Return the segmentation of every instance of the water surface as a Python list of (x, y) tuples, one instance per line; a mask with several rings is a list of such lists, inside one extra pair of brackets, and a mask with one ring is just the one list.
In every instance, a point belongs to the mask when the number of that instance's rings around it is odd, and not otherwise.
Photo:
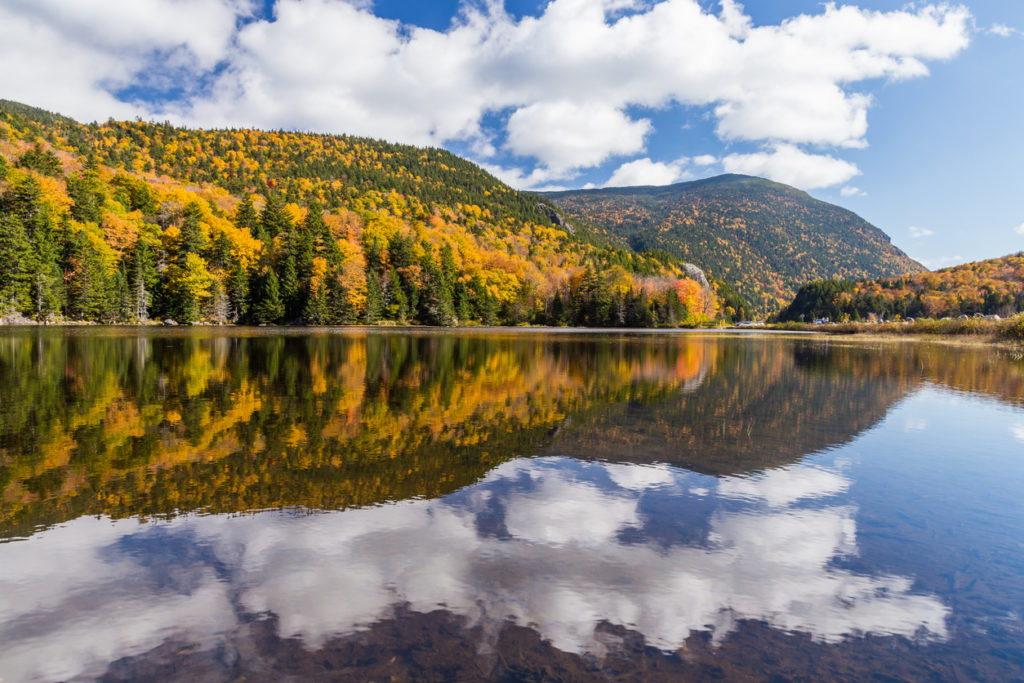
[(696, 679), (1019, 680), (1024, 674), (1024, 361), (993, 349), (758, 335), (623, 334), (207, 330), (43, 329), (0, 332), (0, 677), (4, 680), (172, 679), (519, 680)]

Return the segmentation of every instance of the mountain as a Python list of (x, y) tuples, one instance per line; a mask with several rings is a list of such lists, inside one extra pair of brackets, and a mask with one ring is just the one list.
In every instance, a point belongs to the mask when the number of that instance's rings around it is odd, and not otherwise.
[(799, 321), (826, 317), (838, 321), (846, 318), (860, 320), (874, 316), (888, 319), (912, 317), (932, 318), (975, 314), (1008, 316), (1024, 311), (1024, 251), (1017, 254), (949, 267), (933, 272), (917, 273), (894, 278), (882, 278), (858, 281), (828, 280), (813, 282), (801, 287), (792, 303), (781, 312), (779, 318), (783, 321)]
[(548, 200), (510, 188), (479, 167), (448, 152), (357, 137), (243, 129), (197, 130), (141, 121), (85, 124), (19, 103), (0, 101), (0, 317), (111, 322), (169, 318), (181, 322), (499, 324), (528, 323), (653, 326), (694, 325), (716, 316), (716, 295), (680, 258), (586, 240), (561, 223)]
[(581, 223), (588, 232), (610, 244), (642, 250), (659, 249), (699, 265), (711, 276), (730, 282), (761, 313), (774, 311), (790, 301), (798, 287), (810, 281), (831, 278), (865, 278), (900, 275), (925, 269), (892, 244), (887, 235), (852, 212), (814, 198), (790, 186), (748, 176), (732, 174), (660, 187), (636, 187), (565, 191), (545, 194), (567, 218)]

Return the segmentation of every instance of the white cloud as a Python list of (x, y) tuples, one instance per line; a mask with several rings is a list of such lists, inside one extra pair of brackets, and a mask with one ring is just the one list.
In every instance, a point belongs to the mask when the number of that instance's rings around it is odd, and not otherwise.
[(1021, 225), (1017, 227), (1014, 231), (1018, 234), (1020, 234), (1024, 235), (1024, 223), (1021, 224)]
[(989, 29), (988, 33), (1001, 37), (1010, 37), (1020, 32), (1006, 25), (998, 23), (994, 23)]
[(746, 154), (732, 154), (725, 157), (722, 161), (725, 172), (761, 176), (806, 190), (832, 186), (843, 183), (860, 173), (859, 169), (852, 163), (826, 155), (819, 155), (807, 153), (792, 145), (786, 144), (778, 144), (768, 151)]
[[(484, 157), (503, 146), (536, 162), (517, 176), (526, 184), (537, 167), (562, 179), (615, 155), (641, 154), (652, 123), (635, 112), (672, 105), (711, 107), (719, 137), (777, 145), (813, 144), (843, 148), (865, 146), (870, 97), (856, 91), (855, 84), (872, 79), (898, 80), (927, 74), (926, 61), (951, 58), (967, 46), (971, 16), (964, 7), (935, 4), (884, 13), (828, 4), (818, 14), (800, 15), (777, 25), (755, 26), (734, 0), (723, 1), (717, 15), (698, 0), (627, 1), (552, 0), (540, 16), (515, 19), (497, 1), (466, 6), (446, 31), (427, 30), (374, 16), (371, 3), (334, 0), (276, 0), (273, 20), (239, 21), (250, 16), (250, 0), (97, 0), (86, 5), (49, 0), (13, 0), (0, 6), (0, 63), (18, 67), (0, 70), (0, 90), (5, 96), (86, 119), (139, 116), (205, 126), (250, 126), (352, 133), (429, 145), (459, 140)], [(115, 93), (126, 87), (185, 85), (185, 95), (167, 105), (119, 101)], [(802, 158), (812, 175), (826, 157), (807, 154)], [(508, 122), (495, 130), (481, 125), (487, 114)]]
[(622, 164), (610, 177), (605, 186), (610, 187), (618, 187), (652, 185), (668, 185), (685, 179), (692, 176), (685, 170), (686, 158), (672, 162), (654, 162), (648, 158), (642, 158)]
[(709, 166), (714, 164), (718, 162), (718, 158), (713, 155), (707, 154), (703, 155), (699, 155), (693, 158), (693, 164), (699, 166)]
[(599, 164), (612, 155), (621, 155), (643, 151), (645, 137), (651, 130), (651, 123), (648, 119), (633, 120), (613, 107), (601, 104), (578, 104), (563, 101), (535, 104), (519, 109), (510, 116), (507, 126), (508, 134), (507, 148), (518, 155), (535, 157), (546, 167), (557, 173)]
[(853, 186), (844, 186), (840, 191), (841, 196), (846, 197), (864, 196), (867, 194), (862, 190)]
[(910, 226), (908, 229), (910, 236), (915, 239), (931, 236), (935, 234), (933, 230), (916, 226)]

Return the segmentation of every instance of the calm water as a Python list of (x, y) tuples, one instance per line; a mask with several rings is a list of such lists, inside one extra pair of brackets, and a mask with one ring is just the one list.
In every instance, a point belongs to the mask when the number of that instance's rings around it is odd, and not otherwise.
[(139, 331), (92, 329), (0, 331), (0, 679), (5, 680), (277, 680), (289, 678), (360, 680), (1024, 680), (1024, 362), (1003, 352), (905, 343), (872, 344), (800, 337), (588, 334)]

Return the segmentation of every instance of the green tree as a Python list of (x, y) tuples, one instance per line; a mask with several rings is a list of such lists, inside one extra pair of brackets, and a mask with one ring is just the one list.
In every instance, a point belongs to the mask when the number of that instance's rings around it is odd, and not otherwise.
[(268, 268), (261, 280), (258, 296), (252, 308), (253, 319), (258, 323), (277, 323), (284, 317), (285, 311), (280, 289), (280, 284), (277, 276), (273, 269)]
[(200, 205), (193, 200), (184, 208), (181, 227), (178, 260), (179, 264), (184, 266), (187, 255), (191, 254), (202, 255), (206, 245), (206, 239), (202, 231), (201, 222), (203, 214)]
[(17, 215), (0, 215), (0, 312), (26, 312), (29, 308), (31, 285), (31, 276), (32, 246), (21, 220)]
[(101, 321), (110, 318), (112, 313), (111, 278), (104, 259), (85, 231), (81, 229), (69, 241), (68, 271), (67, 275), (68, 313), (72, 319), (81, 320)]
[(269, 192), (267, 196), (264, 208), (260, 215), (258, 233), (257, 238), (266, 243), (272, 240), (280, 234), (289, 232), (292, 227), (291, 220), (286, 211), (284, 202), (278, 193)]

